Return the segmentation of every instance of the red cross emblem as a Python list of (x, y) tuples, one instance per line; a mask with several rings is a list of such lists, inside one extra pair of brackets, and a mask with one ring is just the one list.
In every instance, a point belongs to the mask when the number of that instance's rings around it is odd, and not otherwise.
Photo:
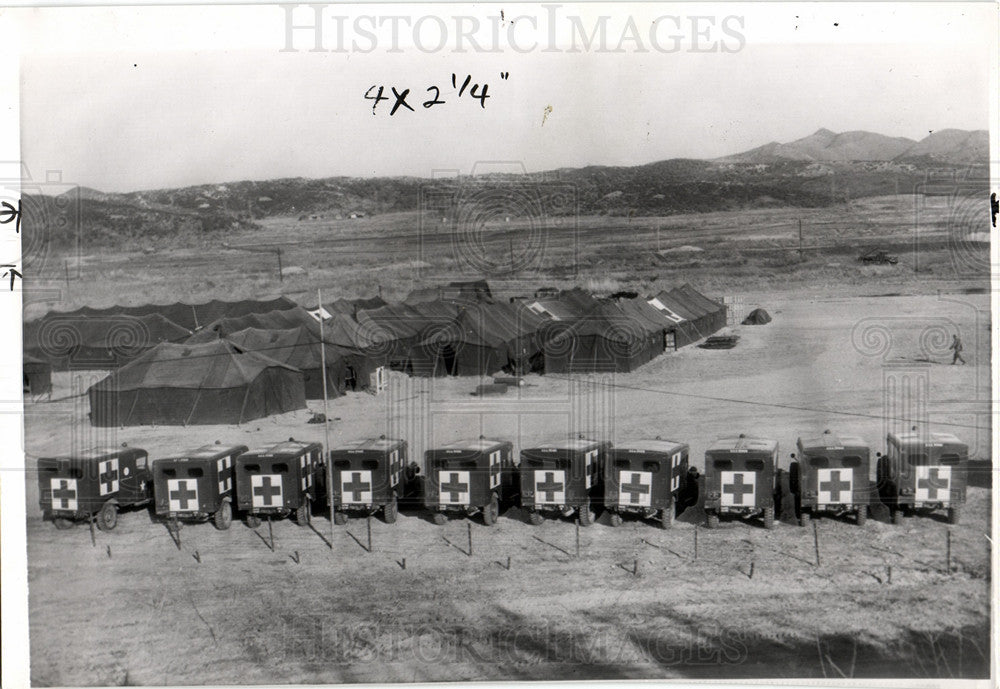
[(282, 496), (282, 484), (280, 475), (274, 474), (269, 475), (251, 475), (252, 493), (252, 505), (255, 507), (266, 507), (279, 506), (283, 503)]
[(501, 453), (499, 450), (490, 454), (489, 459), (490, 487), (492, 488), (499, 487), (501, 475)]
[(721, 502), (722, 506), (752, 506), (754, 502), (755, 483), (756, 473), (751, 471), (722, 471), (721, 476), (722, 489)]
[(170, 511), (192, 511), (198, 508), (197, 482), (180, 479), (172, 479), (168, 481), (168, 489), (169, 505)]
[(651, 502), (651, 472), (619, 471), (619, 503), (638, 506), (649, 506)]
[(543, 504), (563, 504), (565, 501), (565, 472), (560, 470), (556, 471), (547, 471), (535, 470), (536, 498), (536, 503)]
[(99, 489), (102, 496), (117, 492), (119, 487), (118, 458), (104, 461), (99, 463)]
[(51, 479), (50, 483), (52, 495), (52, 505), (54, 509), (76, 510), (78, 505), (77, 500), (77, 484), (75, 479)]
[[(852, 478), (853, 470), (847, 469), (817, 469), (818, 492), (817, 499), (817, 504), (844, 504), (852, 502)], [(841, 478), (842, 474), (846, 474), (846, 478)]]
[(919, 501), (940, 501), (949, 499), (951, 472), (951, 467), (937, 466), (917, 466), (916, 471), (916, 482), (915, 499)]
[(398, 450), (394, 450), (390, 455), (390, 486), (396, 486), (399, 481), (399, 477), (402, 467)]
[(345, 472), (342, 476), (342, 488), (343, 502), (355, 504), (366, 504), (372, 502), (372, 496), (371, 471), (358, 471), (356, 472)]
[(467, 504), (469, 501), (469, 472), (465, 471), (453, 472), (439, 471), (441, 503), (450, 504)]

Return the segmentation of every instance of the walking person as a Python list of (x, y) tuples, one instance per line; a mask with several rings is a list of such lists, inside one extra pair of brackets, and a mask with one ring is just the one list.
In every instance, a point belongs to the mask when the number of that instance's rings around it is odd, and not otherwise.
[(956, 334), (953, 337), (953, 341), (949, 349), (954, 351), (952, 363), (950, 364), (955, 365), (958, 360), (964, 365), (967, 363), (961, 355), (963, 347), (960, 337)]

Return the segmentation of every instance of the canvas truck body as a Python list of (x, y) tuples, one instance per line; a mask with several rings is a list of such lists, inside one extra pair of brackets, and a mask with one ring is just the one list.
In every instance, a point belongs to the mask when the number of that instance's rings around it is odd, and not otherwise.
[(687, 444), (657, 438), (652, 440), (640, 440), (628, 441), (607, 450), (607, 458), (604, 464), (604, 486), (603, 505), (612, 515), (612, 526), (620, 525), (620, 514), (634, 514), (646, 518), (657, 518), (665, 529), (671, 524), (676, 502), (682, 489), (686, 488), (688, 477), (689, 448)]
[(473, 440), (462, 440), (425, 451), (425, 467), (424, 500), (436, 523), (443, 523), (448, 513), (482, 514), (485, 524), (490, 525), (495, 523), (502, 505), (508, 505), (516, 496), (517, 484), (512, 442), (503, 440), (481, 438)]
[(576, 512), (583, 526), (592, 522), (591, 507), (601, 504), (603, 496), (603, 468), (607, 453), (612, 447), (611, 442), (580, 438), (573, 438), (534, 448), (522, 450), (519, 470), (520, 480), (521, 506), (528, 510), (529, 521), (539, 524), (542, 513), (558, 512), (567, 517)]
[(149, 501), (152, 491), (152, 480), (147, 452), (139, 448), (92, 448), (76, 455), (42, 458), (38, 461), (40, 505), (45, 517), (56, 521), (57, 526), (64, 526), (73, 520), (90, 518), (96, 514), (98, 526), (105, 530), (113, 529), (117, 522), (118, 508), (144, 504)]
[(746, 516), (762, 514), (766, 528), (774, 528), (774, 516), (775, 473), (778, 457), (778, 443), (774, 440), (742, 435), (718, 439), (705, 452), (705, 507), (709, 527), (717, 526), (720, 515), (733, 515)]
[(382, 437), (360, 440), (342, 445), (330, 451), (330, 458), (333, 484), (329, 493), (335, 522), (341, 524), (346, 523), (348, 513), (371, 514), (381, 508), (387, 522), (391, 523), (396, 520), (399, 499), (408, 494), (414, 475), (414, 468), (408, 465), (408, 447), (406, 441)]
[(256, 525), (261, 517), (283, 517), (295, 511), (298, 524), (303, 525), (308, 523), (312, 503), (318, 496), (324, 468), (321, 444), (290, 440), (272, 446), (248, 451), (236, 458), (237, 507), (247, 515), (248, 524)]
[(801, 524), (805, 524), (813, 515), (823, 512), (844, 514), (853, 513), (860, 525), (866, 521), (871, 496), (870, 483), (870, 465), (871, 451), (869, 445), (859, 436), (825, 431), (821, 436), (813, 438), (798, 438), (797, 443), (798, 459), (790, 465), (790, 482)]
[(879, 458), (876, 470), (879, 492), (883, 502), (889, 506), (894, 522), (898, 523), (901, 516), (915, 510), (946, 509), (950, 523), (957, 523), (966, 497), (968, 458), (968, 445), (951, 433), (910, 431), (887, 434), (887, 454)]
[(179, 456), (153, 460), (152, 467), (156, 513), (161, 517), (172, 520), (202, 521), (214, 517), (216, 526), (221, 529), (227, 529), (231, 521), (235, 490), (235, 466), (237, 458), (249, 449), (244, 445), (231, 445), (213, 444), (190, 450)]

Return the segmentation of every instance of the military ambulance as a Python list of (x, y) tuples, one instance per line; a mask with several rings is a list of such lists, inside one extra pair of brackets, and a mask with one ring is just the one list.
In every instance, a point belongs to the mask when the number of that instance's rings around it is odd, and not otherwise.
[(481, 437), (477, 439), (453, 442), (425, 452), (425, 471), (424, 498), (426, 508), (431, 511), (434, 524), (444, 524), (449, 514), (482, 515), (485, 524), (490, 526), (496, 523), (501, 507), (510, 504), (516, 496), (517, 483), (511, 442)]
[(620, 526), (623, 514), (633, 514), (645, 519), (656, 519), (664, 529), (670, 527), (676, 510), (681, 501), (681, 492), (688, 488), (689, 445), (683, 443), (657, 438), (652, 440), (636, 440), (617, 445), (607, 451), (607, 460), (604, 465), (604, 508), (610, 512), (610, 522), (612, 526)]
[(364, 515), (373, 514), (381, 508), (386, 523), (395, 523), (398, 512), (398, 502), (410, 492), (410, 487), (418, 469), (415, 465), (407, 465), (407, 443), (402, 440), (381, 437), (376, 439), (364, 439), (342, 445), (330, 451), (333, 487), (330, 493), (334, 522), (339, 525), (346, 524), (349, 513)]
[(858, 525), (865, 525), (871, 496), (869, 475), (870, 469), (870, 448), (864, 440), (857, 436), (836, 433), (826, 430), (819, 438), (797, 440), (798, 458), (790, 464), (789, 471), (790, 488), (795, 498), (796, 510), (801, 527), (807, 525), (812, 518), (823, 512), (839, 515), (854, 514)]
[(248, 449), (246, 445), (223, 445), (218, 442), (185, 452), (179, 457), (157, 459), (153, 461), (152, 466), (156, 513), (162, 517), (173, 520), (205, 521), (211, 518), (218, 530), (228, 530), (232, 521), (235, 460)]
[(708, 449), (705, 456), (705, 506), (708, 528), (718, 527), (721, 515), (734, 515), (742, 517), (761, 515), (766, 528), (770, 529), (775, 527), (775, 474), (778, 458), (778, 444), (775, 440), (750, 437), (744, 434), (738, 436), (722, 438), (714, 442)]
[(303, 527), (310, 522), (311, 504), (320, 493), (318, 484), (323, 480), (323, 449), (321, 444), (296, 441), (292, 438), (272, 446), (248, 451), (236, 458), (237, 507), (245, 513), (248, 526), (255, 528), (260, 525), (262, 517), (285, 517), (294, 512), (297, 523)]
[(595, 517), (592, 508), (601, 503), (603, 496), (602, 469), (607, 453), (612, 447), (611, 443), (579, 437), (521, 451), (520, 474), (521, 506), (528, 511), (529, 522), (536, 525), (541, 523), (544, 513), (559, 513), (566, 518), (576, 513), (582, 526), (589, 526)]
[(951, 433), (923, 433), (914, 429), (908, 432), (887, 434), (887, 455), (878, 457), (876, 469), (876, 481), (881, 499), (889, 508), (894, 525), (901, 523), (903, 517), (918, 511), (926, 513), (939, 509), (947, 510), (948, 522), (958, 524), (966, 495), (968, 455), (968, 446)]
[(121, 448), (109, 447), (92, 448), (79, 454), (38, 459), (38, 472), (40, 503), (44, 518), (53, 520), (57, 528), (71, 528), (77, 520), (91, 520), (96, 514), (96, 525), (102, 530), (109, 531), (116, 528), (119, 508), (143, 505), (152, 498), (152, 477), (149, 467), (148, 452), (139, 448), (130, 448), (123, 444)]

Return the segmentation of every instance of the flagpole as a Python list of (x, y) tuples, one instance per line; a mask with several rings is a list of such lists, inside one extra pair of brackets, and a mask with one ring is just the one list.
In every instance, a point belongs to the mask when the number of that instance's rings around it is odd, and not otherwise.
[(334, 527), (333, 482), (333, 478), (329, 429), (327, 377), (328, 373), (326, 363), (324, 329), (323, 323), (324, 319), (324, 310), (322, 306), (321, 290), (317, 289), (320, 331), (321, 361), (323, 398), (324, 432), (326, 456), (325, 461), (327, 469), (327, 495), (329, 504), (330, 532), (331, 536), (330, 541), (331, 550), (333, 549)]

